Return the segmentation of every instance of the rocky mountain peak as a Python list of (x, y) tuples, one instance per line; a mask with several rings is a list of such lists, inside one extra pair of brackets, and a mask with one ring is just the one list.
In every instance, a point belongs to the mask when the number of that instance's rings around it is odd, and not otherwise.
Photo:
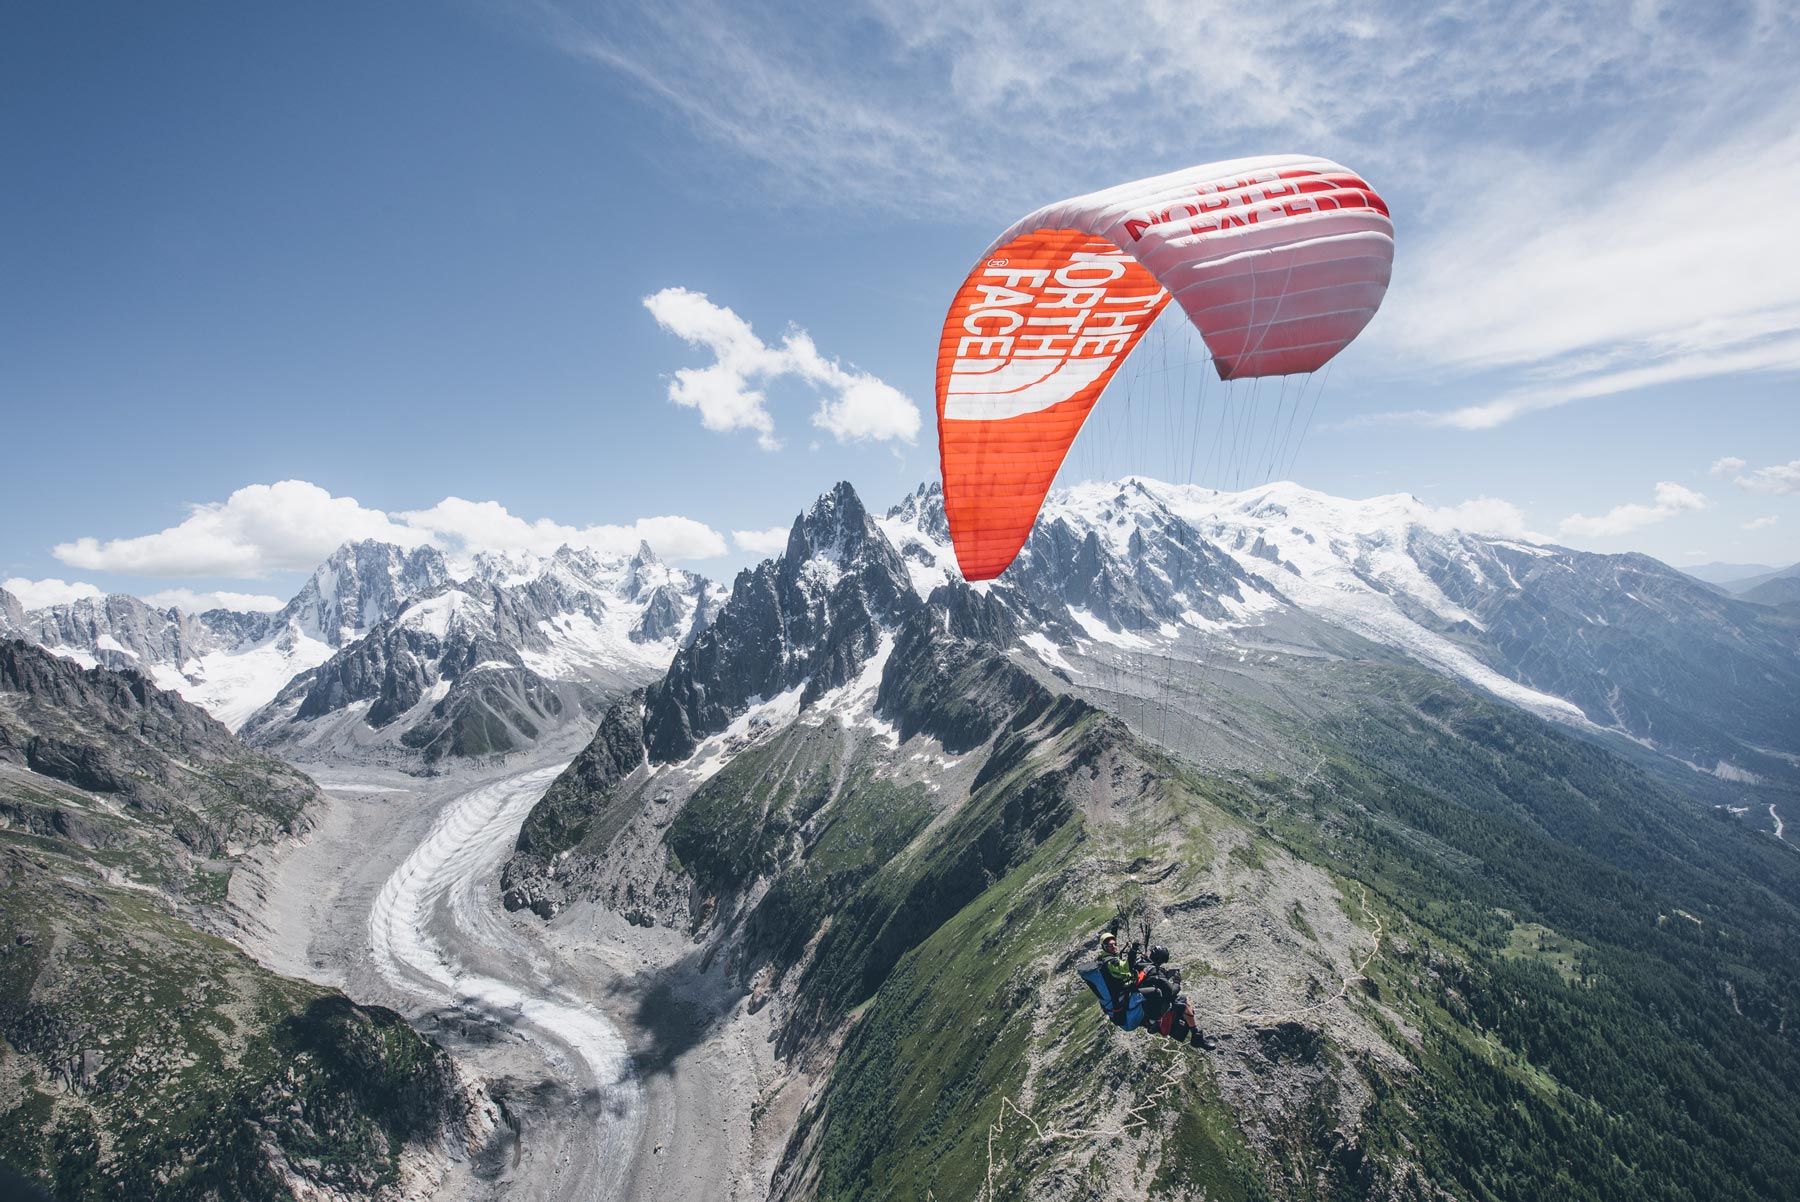
[(889, 510), (886, 516), (890, 521), (901, 522), (915, 527), (925, 534), (946, 543), (951, 539), (944, 506), (942, 488), (939, 482), (933, 481), (919, 486)]
[(784, 554), (741, 572), (709, 628), (678, 653), (666, 676), (646, 692), (645, 739), (652, 758), (664, 761), (686, 758), (702, 738), (722, 730), (751, 704), (800, 688), (802, 706), (853, 678), (879, 648), (883, 634), (920, 603), (903, 560), (847, 481), (826, 492), (795, 521)]
[(797, 518), (791, 530), (784, 560), (797, 565), (813, 560), (825, 559), (844, 566), (872, 540), (881, 541), (878, 529), (849, 482), (839, 482)]
[(371, 539), (342, 545), (316, 569), (302, 589), (270, 622), (271, 631), (291, 626), (333, 647), (341, 647), (397, 613), (410, 600), (443, 588), (452, 578), (442, 552), (427, 544), (410, 550)]

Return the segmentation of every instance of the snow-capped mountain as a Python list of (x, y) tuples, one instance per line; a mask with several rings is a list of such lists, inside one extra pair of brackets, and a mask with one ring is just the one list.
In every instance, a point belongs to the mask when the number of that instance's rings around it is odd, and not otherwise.
[(907, 567), (849, 484), (840, 483), (795, 520), (784, 554), (740, 573), (712, 625), (674, 658), (665, 677), (648, 690), (645, 701), (646, 727), (655, 733), (649, 754), (659, 760), (681, 759), (691, 753), (700, 739), (724, 729), (751, 704), (796, 690), (800, 707), (849, 681), (880, 651), (884, 628), (894, 625), (905, 607), (917, 604)]
[[(759, 780), (844, 780), (845, 764), (934, 792), (1015, 713), (1028, 726), (1069, 695), (1115, 713), (1134, 731), (1192, 760), (1226, 769), (1311, 777), (1303, 744), (1325, 738), (1376, 749), (1353, 728), (1359, 716), (1424, 704), (1405, 720), (1436, 722), (1431, 706), (1481, 691), (1637, 756), (1648, 755), (1706, 797), (1767, 771), (1772, 796), (1787, 796), (1796, 778), (1783, 759), (1800, 753), (1800, 647), (1765, 607), (1738, 601), (1642, 555), (1602, 556), (1454, 530), (1439, 512), (1407, 495), (1348, 501), (1284, 483), (1232, 494), (1131, 479), (1053, 493), (1022, 555), (997, 582), (968, 586), (957, 571), (938, 487), (922, 487), (877, 520), (847, 483), (836, 486), (796, 520), (783, 553), (741, 573), (710, 625), (642, 692), (614, 700), (593, 739), (535, 807), (502, 880), (507, 905), (553, 915), (573, 897), (605, 896), (647, 921), (706, 922), (688, 905), (707, 891), (679, 889), (661, 874), (660, 833), (699, 796), (707, 815), (674, 821), (731, 828), (759, 805)], [(783, 829), (818, 837), (811, 792)], [(1012, 764), (1003, 756), (975, 772), (975, 788)], [(1474, 752), (1506, 759), (1508, 743)], [(622, 828), (637, 807), (641, 829)]]
[(390, 544), (367, 540), (343, 545), (315, 570), (304, 586), (282, 609), (271, 616), (264, 632), (286, 630), (336, 648), (350, 644), (399, 611), (412, 600), (431, 593), (449, 583), (451, 574), (443, 556), (435, 547), (422, 546), (409, 551)]
[[(1113, 484), (1086, 484), (1052, 494), (1019, 560), (994, 586), (994, 594), (1053, 619), (1025, 636), (1048, 659), (1065, 664), (1058, 648), (1080, 651), (1123, 645), (1180, 655), (1179, 644), (1197, 638), (1280, 642), (1289, 619), (1299, 615), (1366, 639), (1554, 720), (1614, 731), (1730, 780), (1774, 769), (1800, 751), (1800, 640), (1764, 608), (1734, 599), (1642, 554), (1599, 555), (1452, 529), (1437, 511), (1406, 494), (1345, 501), (1286, 482), (1230, 493), (1132, 478)], [(922, 589), (955, 571), (936, 486), (907, 497), (881, 524)]]
[(717, 601), (717, 589), (702, 577), (662, 564), (645, 544), (633, 556), (608, 559), (567, 546), (546, 558), (519, 553), (477, 557), (471, 575), (416, 597), (323, 663), (296, 676), (243, 727), (246, 739), (301, 755), (418, 752), (429, 762), (446, 755), (473, 756), (508, 752), (535, 743), (544, 731), (588, 712), (605, 695), (642, 684), (664, 670), (680, 646), (705, 626)]
[(370, 540), (342, 546), (317, 568), (296, 596), (278, 612), (261, 614), (216, 609), (193, 616), (175, 608), (157, 609), (134, 597), (120, 593), (25, 611), (17, 623), (20, 636), (87, 667), (131, 668), (148, 673), (159, 687), (175, 691), (235, 730), (297, 673), (315, 666), (393, 614), (409, 600), (442, 587), (448, 580), (448, 567), (436, 548), (405, 549)]

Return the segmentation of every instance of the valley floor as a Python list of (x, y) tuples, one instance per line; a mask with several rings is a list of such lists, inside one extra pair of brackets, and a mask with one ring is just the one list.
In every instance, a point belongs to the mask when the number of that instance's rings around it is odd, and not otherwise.
[(452, 1164), (433, 1200), (682, 1199), (733, 1202), (764, 1196), (773, 1148), (759, 1146), (752, 1130), (752, 1103), (778, 1087), (765, 1014), (749, 1014), (719, 967), (699, 964), (692, 943), (677, 932), (634, 927), (612, 914), (579, 907), (551, 924), (501, 908), (496, 879), (526, 814), (573, 750), (552, 748), (493, 769), (420, 779), (387, 769), (303, 764), (331, 796), (308, 837), (273, 848), (234, 875), (230, 897), (244, 946), (272, 969), (341, 988), (359, 1002), (392, 1006), (452, 1053), (462, 1071), (501, 1103), (511, 1131), (473, 1160)]

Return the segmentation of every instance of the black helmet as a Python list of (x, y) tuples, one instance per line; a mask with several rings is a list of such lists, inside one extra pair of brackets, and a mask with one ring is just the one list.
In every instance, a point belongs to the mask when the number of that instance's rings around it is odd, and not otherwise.
[(1158, 966), (1166, 964), (1170, 958), (1170, 952), (1165, 946), (1156, 945), (1151, 948), (1150, 955), (1151, 962)]

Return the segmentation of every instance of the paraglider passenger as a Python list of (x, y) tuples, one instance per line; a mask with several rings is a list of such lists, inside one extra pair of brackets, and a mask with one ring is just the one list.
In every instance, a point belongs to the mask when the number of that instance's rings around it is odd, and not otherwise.
[(1100, 936), (1100, 955), (1098, 966), (1115, 998), (1123, 997), (1137, 989), (1139, 978), (1137, 959), (1138, 945), (1134, 942), (1127, 953), (1120, 953), (1116, 933), (1104, 930)]

